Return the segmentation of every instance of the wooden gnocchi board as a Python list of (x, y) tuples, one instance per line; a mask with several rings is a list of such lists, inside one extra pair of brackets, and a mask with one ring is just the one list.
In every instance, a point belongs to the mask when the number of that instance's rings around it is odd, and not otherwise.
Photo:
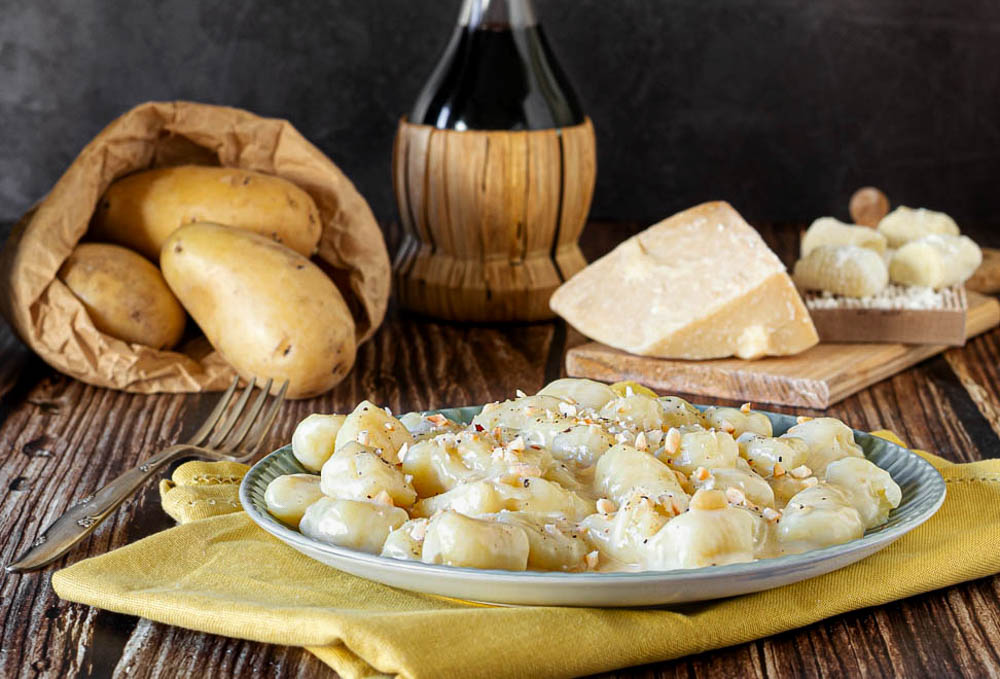
[[(566, 369), (569, 376), (590, 378), (606, 382), (633, 380), (660, 392), (698, 394), (736, 400), (823, 409), (872, 384), (887, 378), (949, 347), (942, 345), (871, 344), (822, 343), (798, 355), (785, 357), (771, 357), (757, 360), (723, 359), (703, 361), (671, 360), (637, 356), (593, 341), (569, 350), (566, 357)], [(1000, 325), (1000, 303), (995, 299), (969, 291), (966, 336), (972, 337)]]

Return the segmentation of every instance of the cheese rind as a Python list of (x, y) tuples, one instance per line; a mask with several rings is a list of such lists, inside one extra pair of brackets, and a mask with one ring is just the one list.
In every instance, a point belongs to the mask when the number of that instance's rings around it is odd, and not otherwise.
[(756, 232), (727, 202), (710, 202), (683, 211), (634, 236), (563, 284), (549, 301), (552, 309), (585, 335), (609, 345), (636, 354), (666, 358), (705, 359), (732, 356), (747, 358), (798, 353), (818, 343), (818, 336), (801, 299), (781, 263)]

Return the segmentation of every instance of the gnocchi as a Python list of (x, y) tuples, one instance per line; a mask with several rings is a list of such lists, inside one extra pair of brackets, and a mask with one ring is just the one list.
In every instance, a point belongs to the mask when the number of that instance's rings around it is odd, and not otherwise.
[(798, 287), (805, 290), (819, 290), (850, 297), (868, 297), (879, 293), (888, 285), (889, 277), (888, 269), (882, 255), (874, 250), (854, 245), (822, 245), (813, 249), (794, 265), (793, 279)]
[(803, 258), (816, 248), (823, 245), (853, 245), (870, 249), (880, 253), (884, 252), (888, 246), (886, 236), (874, 229), (864, 226), (853, 225), (844, 223), (832, 217), (822, 217), (815, 220), (804, 234), (800, 244), (801, 254)]
[(467, 427), (439, 415), (405, 414), (399, 418), (366, 400), (347, 416), (313, 415), (302, 420), (293, 436), (293, 454), (310, 473), (280, 476), (268, 485), (265, 501), (273, 516), (317, 540), (395, 559), (473, 568), (575, 572), (699, 568), (791, 554), (853, 540), (885, 522), (901, 501), (901, 490), (888, 473), (864, 458), (850, 428), (834, 418), (806, 419), (775, 438), (769, 417), (750, 408), (713, 407), (700, 410), (677, 396), (662, 397), (630, 383), (611, 385), (569, 378), (555, 381), (538, 393), (488, 405)]
[(890, 278), (894, 283), (938, 289), (964, 283), (976, 270), (982, 262), (982, 252), (976, 243), (966, 236), (944, 235), (934, 234), (905, 244), (895, 251), (889, 263)]
[(914, 209), (906, 206), (900, 206), (887, 215), (878, 223), (877, 230), (884, 235), (890, 248), (899, 248), (907, 243), (932, 234), (940, 234), (957, 236), (960, 231), (955, 221), (947, 214), (923, 208)]

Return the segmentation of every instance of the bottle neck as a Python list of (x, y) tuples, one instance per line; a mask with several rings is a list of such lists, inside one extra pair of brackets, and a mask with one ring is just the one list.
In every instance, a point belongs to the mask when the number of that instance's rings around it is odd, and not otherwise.
[(521, 28), (538, 25), (537, 18), (532, 0), (464, 0), (459, 17), (458, 25), (474, 29), (480, 27), (491, 28)]

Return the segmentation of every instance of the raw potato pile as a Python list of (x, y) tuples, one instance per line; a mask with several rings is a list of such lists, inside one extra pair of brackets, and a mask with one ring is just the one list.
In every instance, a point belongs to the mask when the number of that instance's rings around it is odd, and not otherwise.
[(399, 416), (364, 400), (348, 415), (311, 414), (298, 425), (292, 439), (292, 453), (308, 472), (277, 476), (264, 491), (269, 513), (313, 540), (392, 558), (463, 567), (513, 570), (590, 571), (674, 570), (752, 561), (845, 543), (884, 523), (901, 501), (901, 490), (888, 473), (865, 458), (849, 427), (834, 418), (806, 418), (777, 437), (767, 416), (749, 408), (712, 407), (701, 411), (677, 396), (661, 396), (632, 382), (608, 385), (588, 380), (566, 378), (550, 383), (537, 394), (489, 404), (465, 426), (439, 415), (412, 413)]
[(846, 297), (867, 298), (883, 292), (889, 284), (940, 289), (962, 284), (976, 271), (982, 260), (982, 254), (978, 246), (968, 237), (960, 235), (958, 226), (948, 215), (922, 208), (916, 209), (901, 206), (878, 221), (877, 229), (843, 223), (831, 217), (816, 219), (806, 232), (801, 242), (801, 258), (795, 265), (793, 278), (800, 289), (822, 291)]
[(355, 322), (338, 288), (309, 257), (316, 252), (321, 233), (320, 213), (308, 193), (283, 178), (234, 168), (183, 166), (137, 172), (112, 184), (102, 198), (87, 236), (116, 244), (81, 243), (60, 270), (59, 277), (83, 303), (97, 329), (120, 340), (161, 349), (174, 348), (182, 337), (187, 309), (218, 353), (244, 378), (275, 379), (274, 391), (287, 379), (289, 398), (304, 398), (323, 393), (338, 383), (353, 366), (355, 351)]

